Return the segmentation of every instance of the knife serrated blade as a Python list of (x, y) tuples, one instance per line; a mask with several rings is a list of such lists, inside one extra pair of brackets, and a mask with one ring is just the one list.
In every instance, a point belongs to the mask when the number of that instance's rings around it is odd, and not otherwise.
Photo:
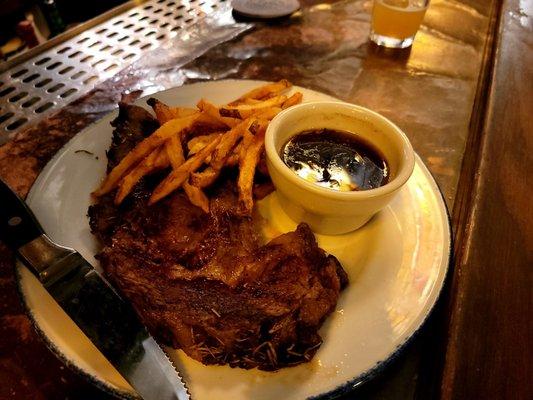
[(185, 400), (190, 399), (188, 391), (170, 360), (140, 321), (130, 304), (123, 300), (105, 279), (75, 250), (58, 245), (45, 235), (32, 213), (22, 200), (4, 183), (0, 179), (0, 239), (5, 242), (37, 277), (62, 308), (144, 400)]

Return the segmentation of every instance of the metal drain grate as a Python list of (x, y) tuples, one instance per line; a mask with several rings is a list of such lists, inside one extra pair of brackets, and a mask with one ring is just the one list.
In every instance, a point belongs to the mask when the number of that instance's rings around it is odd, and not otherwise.
[(179, 31), (194, 24), (199, 20), (217, 9), (225, 0), (152, 0), (135, 7), (60, 44), (14, 67), (0, 75), (0, 145), (12, 133), (27, 123), (41, 118), (93, 89), (96, 84), (110, 77), (140, 57), (144, 51), (156, 48), (163, 42), (176, 36)]

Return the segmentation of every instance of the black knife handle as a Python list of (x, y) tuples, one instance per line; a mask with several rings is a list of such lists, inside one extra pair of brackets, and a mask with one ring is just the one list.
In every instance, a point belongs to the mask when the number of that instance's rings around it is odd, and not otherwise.
[(43, 234), (43, 230), (32, 212), (25, 203), (7, 184), (0, 179), (0, 239), (14, 251)]

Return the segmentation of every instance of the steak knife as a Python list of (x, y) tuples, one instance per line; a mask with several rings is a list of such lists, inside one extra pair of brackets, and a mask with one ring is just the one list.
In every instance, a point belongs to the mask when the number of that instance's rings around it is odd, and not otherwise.
[(30, 209), (4, 182), (0, 179), (0, 238), (16, 255), (40, 281), (61, 307), (144, 400), (188, 400), (190, 396), (181, 378), (164, 352), (150, 335), (138, 318), (131, 305), (122, 299), (106, 280), (75, 250), (55, 243), (46, 235)]

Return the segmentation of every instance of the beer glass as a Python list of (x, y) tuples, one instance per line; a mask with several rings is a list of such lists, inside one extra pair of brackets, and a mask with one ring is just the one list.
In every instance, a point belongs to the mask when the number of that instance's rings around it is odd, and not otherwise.
[(393, 48), (405, 48), (412, 45), (415, 35), (419, 28), (429, 4), (429, 0), (374, 0), (370, 38), (377, 45)]

